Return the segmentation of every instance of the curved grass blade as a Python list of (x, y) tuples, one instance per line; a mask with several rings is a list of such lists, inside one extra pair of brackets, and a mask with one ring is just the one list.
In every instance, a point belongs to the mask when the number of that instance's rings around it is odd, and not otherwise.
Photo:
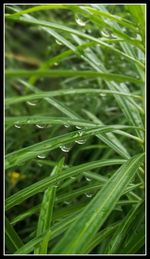
[[(117, 138), (114, 134), (110, 132), (111, 133), (101, 134), (97, 134), (96, 136), (106, 144), (114, 150), (120, 155), (124, 158), (129, 158), (130, 156), (127, 150)], [(84, 113), (95, 123), (101, 123), (99, 124), (104, 125), (102, 121), (99, 119), (93, 114), (89, 111), (83, 110)]]
[[(36, 213), (40, 210), (41, 205), (40, 204), (26, 211), (15, 217), (11, 220), (11, 224), (14, 225), (18, 222), (23, 220), (28, 217)], [(58, 219), (57, 218), (62, 216), (62, 213), (66, 214), (72, 212), (72, 211), (74, 212), (83, 207), (84, 203), (80, 203), (79, 205), (70, 205), (69, 208), (61, 209), (60, 212), (56, 210), (56, 212), (54, 209), (54, 219)], [(129, 185), (125, 191), (124, 190), (124, 194), (130, 192), (141, 185), (140, 182), (139, 184)], [(104, 181), (104, 178), (101, 178), (103, 176), (98, 175), (97, 174), (95, 178), (93, 177), (95, 179), (101, 182), (102, 180), (103, 179), (103, 183), (104, 182), (108, 181), (105, 179)], [(58, 195), (56, 199), (56, 203), (61, 201), (62, 200), (63, 200), (61, 195)], [(82, 173), (92, 178), (93, 174), (95, 175), (93, 172), (89, 174)], [(127, 201), (119, 202), (117, 203), (120, 204), (126, 204), (128, 203), (128, 199)], [(65, 199), (67, 195), (67, 199), (68, 197), (68, 193), (64, 194), (64, 201), (67, 200)], [(97, 190), (98, 189), (98, 185), (94, 185), (97, 186)], [(80, 191), (78, 193), (80, 196)], [(76, 196), (77, 192), (76, 194), (75, 192), (75, 198)], [(90, 190), (91, 193), (91, 189), (93, 189), (92, 187)], [(74, 197), (74, 194), (71, 195)], [(100, 187), (103, 185), (99, 185)], [(89, 191), (89, 189), (85, 191)], [(72, 198), (71, 196), (70, 198)], [(95, 192), (95, 189), (94, 190)], [(130, 201), (129, 202), (130, 204)]]
[[(38, 116), (24, 116), (20, 117), (18, 116), (16, 117), (6, 117), (5, 123), (10, 127), (16, 124), (23, 125), (33, 125), (37, 124), (44, 125), (48, 125), (46, 126), (47, 128), (49, 124), (52, 125), (63, 125), (67, 124), (68, 125), (72, 125), (77, 126), (75, 125), (86, 127), (95, 127), (97, 124), (99, 127), (99, 124), (87, 122), (83, 120), (72, 120), (67, 118), (59, 117)], [(133, 139), (141, 143), (143, 143), (143, 140), (137, 137), (126, 132), (120, 130), (116, 130), (116, 134), (124, 135), (125, 136)], [(118, 138), (115, 138), (114, 140), (115, 144), (117, 142), (116, 139)]]
[(25, 218), (29, 217), (41, 209), (40, 208), (41, 205), (36, 205), (38, 206), (35, 206), (28, 210), (20, 214), (15, 217), (13, 217), (10, 223), (12, 224), (10, 225), (14, 225), (20, 221), (24, 220)]
[[(91, 9), (88, 9), (88, 13), (84, 14), (92, 21), (98, 25), (96, 26), (103, 26), (103, 28), (107, 28), (107, 29), (112, 31), (113, 34), (118, 36), (120, 38), (124, 40), (124, 41), (137, 47), (143, 51), (144, 51), (143, 44), (142, 46), (141, 41), (138, 40), (130, 36), (130, 37), (125, 33), (114, 26), (110, 27), (110, 22), (112, 21), (106, 22), (105, 18), (102, 19), (102, 15), (100, 13), (104, 14), (106, 17), (109, 13), (96, 10), (96, 13), (95, 11), (92, 7)], [(95, 15), (97, 12), (97, 15), (99, 11), (100, 16)], [(138, 30), (137, 28), (133, 30), (137, 32), (138, 32)], [(85, 7), (84, 10), (86, 10)]]
[(45, 154), (48, 152), (57, 148), (61, 145), (72, 143), (77, 140), (79, 140), (83, 138), (84, 137), (89, 137), (97, 133), (101, 133), (112, 132), (119, 129), (127, 129), (134, 128), (134, 126), (116, 125), (111, 125), (107, 126), (98, 126), (95, 128), (91, 128), (83, 130), (80, 130), (68, 133), (61, 136), (58, 136), (27, 147), (13, 152), (6, 155), (5, 168), (7, 169), (17, 165), (17, 166), (22, 163), (36, 157), (37, 156), (44, 153)]
[(130, 227), (130, 226), (135, 219), (136, 215), (141, 211), (141, 207), (143, 211), (143, 207), (139, 202), (135, 207), (130, 209), (129, 213), (127, 215), (122, 221), (117, 229), (114, 233), (111, 240), (106, 248), (105, 254), (113, 254), (118, 252), (119, 250), (120, 245), (123, 240), (128, 232), (128, 230)]
[[(144, 228), (142, 227), (141, 227), (138, 232), (139, 233), (132, 233), (132, 235), (130, 241), (127, 246), (122, 249), (121, 254), (134, 254), (138, 253), (140, 249), (144, 246), (145, 238)], [(119, 251), (118, 253), (120, 253)]]
[[(57, 187), (55, 186), (50, 186), (44, 193), (43, 198), (41, 206), (39, 218), (36, 233), (36, 237), (38, 237), (44, 233), (45, 232), (50, 228), (52, 219), (54, 203), (55, 202), (56, 190)], [(47, 252), (49, 233), (45, 236), (42, 241), (39, 245), (38, 248), (35, 249), (34, 254), (46, 254)], [(55, 176), (57, 177), (61, 170), (64, 163), (64, 158), (60, 160), (51, 173), (51, 176)]]
[[(81, 188), (76, 189), (71, 192), (73, 193), (63, 193), (59, 195), (58, 196), (56, 199), (56, 203), (62, 202), (67, 200), (68, 202), (71, 198), (71, 200), (76, 197), (80, 196), (82, 194), (89, 193), (93, 195), (96, 191), (101, 189), (104, 185), (104, 183), (100, 183), (102, 184), (95, 184), (84, 186)], [(132, 189), (136, 189), (135, 188), (140, 186), (140, 184), (135, 185), (131, 186), (133, 185), (130, 186), (130, 184), (123, 193), (123, 194), (127, 194), (126, 193), (131, 191)], [(123, 204), (127, 203), (123, 201), (122, 204)], [(105, 182), (106, 184), (106, 181)], [(128, 204), (128, 201), (127, 202)], [(130, 204), (130, 201), (129, 202)]]
[[(130, 21), (118, 16), (110, 14), (110, 13), (99, 10), (95, 10), (94, 8), (90, 7), (68, 5), (62, 5), (58, 4), (60, 5), (42, 5), (29, 8), (26, 9), (22, 11), (17, 12), (13, 14), (6, 14), (6, 17), (10, 16), (8, 17), (10, 18), (16, 16), (18, 16), (29, 13), (36, 12), (41, 10), (56, 9), (54, 8), (65, 9), (69, 9), (73, 11), (78, 13), (79, 12), (81, 13), (93, 21), (94, 21), (95, 15), (98, 16), (96, 18), (100, 16), (103, 16), (111, 20), (115, 21), (120, 24), (137, 32), (138, 30), (133, 22)], [(125, 37), (126, 36), (125, 40), (126, 39), (130, 40), (131, 39), (126, 37), (128, 36), (123, 33), (121, 34)], [(108, 27), (107, 23), (104, 23), (103, 21), (104, 28), (107, 24)], [(114, 33), (114, 27), (112, 27), (113, 31)], [(94, 15), (90, 15), (93, 14), (95, 14)], [(87, 11), (89, 12), (84, 12)]]
[(41, 115), (37, 116), (33, 115), (34, 116), (20, 116), (6, 117), (5, 123), (7, 124), (5, 125), (13, 126), (17, 121), (17, 124), (22, 125), (29, 125), (38, 124), (43, 125), (41, 124), (52, 125), (66, 125), (64, 124), (72, 125), (76, 126), (77, 125), (85, 127), (92, 127), (99, 126), (99, 124), (98, 123), (94, 123), (86, 120), (80, 120), (70, 119), (67, 117), (58, 117), (40, 116)]
[[(96, 42), (90, 41), (92, 42), (85, 43), (82, 45), (80, 45), (76, 47), (76, 51), (75, 51), (71, 49), (68, 50), (63, 52), (60, 54), (50, 59), (43, 63), (42, 64), (40, 67), (40, 69), (43, 69), (48, 68), (52, 66), (56, 63), (60, 63), (59, 62), (68, 58), (69, 58), (69, 56), (71, 57), (74, 53), (78, 54), (78, 52), (80, 52), (85, 49), (91, 46), (97, 45), (96, 44)], [(37, 79), (37, 77), (31, 77), (29, 81), (29, 83), (33, 85), (33, 83), (34, 85)], [(49, 30), (48, 33), (50, 33)]]
[(50, 5), (41, 5), (25, 9), (26, 10), (19, 11), (12, 14), (7, 14), (6, 16), (10, 15), (8, 16), (10, 17), (19, 16), (24, 14), (31, 13), (43, 10), (54, 9), (68, 9), (76, 11), (82, 11), (82, 13), (84, 13), (83, 11), (84, 9), (87, 10), (91, 11), (92, 13), (100, 15), (115, 21), (133, 30), (137, 31), (137, 28), (135, 26), (136, 24), (125, 19), (121, 17), (104, 12), (105, 11), (96, 10), (90, 7), (81, 7), (75, 6), (75, 9), (73, 5), (65, 4), (66, 5), (58, 4), (56, 5), (52, 4)]
[[(130, 98), (130, 97), (125, 98), (122, 96), (113, 95), (118, 103), (119, 106), (122, 111), (125, 115), (128, 120), (131, 124), (131, 125), (135, 125), (138, 126), (143, 127), (143, 124), (142, 119), (137, 108), (133, 103), (129, 102)], [(117, 90), (122, 92), (122, 91), (130, 93), (129, 92), (129, 91), (125, 84), (123, 84), (119, 86), (113, 82), (114, 83), (109, 84), (107, 83), (108, 86), (110, 90)], [(138, 130), (136, 130), (137, 135), (143, 139), (143, 132), (141, 132)]]
[(139, 31), (142, 37), (143, 43), (145, 40), (145, 10), (146, 12), (145, 7), (145, 5), (143, 4), (144, 5), (140, 4), (142, 5), (126, 5), (126, 9), (130, 12), (135, 19), (136, 22), (138, 22), (140, 30)]
[(8, 252), (13, 253), (18, 249), (24, 245), (22, 241), (13, 227), (9, 222), (8, 218), (6, 216), (5, 218), (5, 225), (6, 237), (5, 239), (6, 243), (6, 248), (10, 251)]
[[(124, 53), (125, 53), (130, 56), (132, 56), (134, 59), (135, 55), (135, 54), (131, 45), (127, 42), (120, 42), (120, 45)], [(138, 67), (136, 63), (131, 64), (133, 65), (133, 70), (135, 67), (137, 71), (141, 78), (143, 78), (144, 81), (144, 73), (143, 68), (142, 70), (139, 66)], [(111, 21), (111, 24), (109, 21), (109, 25), (112, 27), (114, 27), (119, 30), (122, 31), (122, 29), (115, 21)], [(98, 8), (100, 11), (104, 11), (109, 14), (109, 12), (106, 7), (102, 6), (98, 6)], [(139, 26), (137, 29), (139, 34), (140, 33), (141, 35), (141, 29), (139, 29)], [(130, 6), (130, 5), (126, 5), (125, 8), (131, 7)]]
[(66, 5), (57, 4), (59, 5), (49, 4), (51, 5), (39, 5), (25, 9), (26, 10), (16, 11), (15, 13), (11, 14), (6, 14), (6, 16), (12, 17), (16, 16), (16, 17), (21, 15), (35, 12), (43, 10), (45, 10), (59, 8), (68, 8), (64, 6)]
[(141, 99), (141, 97), (137, 95), (132, 94), (119, 91), (114, 91), (102, 89), (93, 89), (88, 88), (84, 89), (66, 89), (54, 91), (44, 92), (37, 94), (28, 95), (19, 97), (19, 96), (12, 97), (8, 98), (6, 98), (5, 103), (6, 105), (10, 105), (22, 102), (29, 101), (37, 99), (41, 99), (45, 97), (63, 96), (68, 95), (73, 95), (84, 94), (89, 95), (87, 94), (97, 95), (101, 93), (110, 95), (112, 94), (124, 96), (127, 96), (135, 98)]
[(56, 237), (65, 231), (68, 226), (79, 216), (77, 211), (76, 216), (75, 214), (73, 218), (72, 215), (68, 217), (64, 220), (59, 223), (58, 223), (51, 227), (53, 228), (49, 230), (45, 233), (39, 237), (38, 238), (36, 237), (31, 240), (24, 245), (15, 252), (15, 254), (27, 254), (31, 253), (34, 249), (43, 239), (46, 235), (48, 237), (48, 241)]
[[(138, 60), (130, 56), (129, 56), (123, 52), (121, 52), (121, 51), (94, 37), (87, 34), (83, 33), (79, 31), (63, 25), (57, 24), (51, 22), (41, 21), (37, 20), (31, 16), (28, 15), (28, 19), (27, 17), (19, 17), (19, 22), (27, 23), (32, 24), (39, 25), (43, 28), (45, 27), (59, 29), (63, 31), (69, 32), (69, 33), (81, 36), (82, 37), (93, 41), (98, 43), (103, 47), (107, 48), (111, 50), (117, 54), (123, 56), (129, 60), (136, 63), (139, 66), (143, 68), (144, 68), (144, 64), (142, 63)], [(6, 16), (7, 20), (14, 20), (18, 21), (18, 18), (16, 17)]]
[(76, 76), (77, 77), (96, 78), (98, 77), (104, 80), (110, 81), (123, 82), (130, 82), (139, 84), (144, 82), (143, 81), (143, 80), (128, 76), (125, 76), (121, 74), (114, 74), (101, 72), (89, 71), (82, 71), (64, 70), (50, 70), (46, 69), (30, 70), (19, 70), (15, 69), (15, 70), (6, 69), (5, 72), (5, 74), (6, 78), (10, 78), (27, 77), (36, 76), (37, 78), (44, 77), (52, 78), (63, 77), (67, 77), (67, 78)]
[[(60, 241), (51, 251), (52, 254), (65, 254), (84, 253), (86, 248), (86, 244), (92, 240), (98, 230), (103, 224), (107, 218), (110, 214), (117, 202), (121, 196), (124, 189), (129, 183), (135, 174), (141, 163), (144, 155), (140, 154), (133, 157), (125, 162), (108, 181), (92, 200), (86, 207), (80, 215), (80, 216), (71, 226)], [(73, 238), (70, 240), (70, 236)]]
[[(114, 134), (110, 133), (111, 134), (110, 137), (106, 136), (103, 134), (97, 134), (95, 135), (99, 138), (106, 144), (114, 150), (120, 155), (124, 158), (129, 158), (130, 156), (125, 148), (120, 141), (116, 138)], [(79, 115), (75, 113), (65, 105), (57, 100), (53, 98), (45, 98), (45, 100), (60, 111), (66, 115), (70, 118), (75, 119), (82, 119)], [(89, 118), (93, 120), (94, 123), (98, 123), (99, 124), (104, 125), (98, 118), (88, 111), (85, 111)], [(19, 80), (21, 83), (33, 91), (33, 92), (40, 93), (40, 90), (38, 90), (34, 87), (26, 82), (22, 80)]]
[(33, 251), (36, 246), (41, 242), (42, 242), (42, 241), (46, 234), (47, 237), (49, 235), (50, 237), (51, 231), (50, 229), (47, 233), (45, 233), (39, 237), (37, 238), (35, 238), (30, 241), (18, 249), (16, 250), (14, 254), (27, 254)]
[(90, 170), (96, 168), (118, 164), (121, 164), (125, 162), (127, 160), (119, 159), (115, 159), (111, 160), (106, 160), (94, 161), (90, 162), (77, 166), (75, 166), (65, 170), (60, 176), (50, 176), (29, 186), (21, 190), (15, 194), (11, 196), (6, 199), (5, 209), (7, 210), (22, 202), (28, 198), (31, 197), (36, 194), (45, 190), (47, 187), (52, 185), (56, 183), (60, 180), (66, 179), (72, 176), (76, 176), (82, 172), (83, 172), (86, 170)]
[(87, 245), (87, 247), (85, 251), (85, 254), (89, 254), (97, 245), (101, 245), (100, 244), (104, 239), (108, 237), (115, 231), (118, 226), (119, 228), (120, 222), (116, 223), (115, 223), (106, 228), (105, 228), (96, 234), (95, 238), (90, 242)]

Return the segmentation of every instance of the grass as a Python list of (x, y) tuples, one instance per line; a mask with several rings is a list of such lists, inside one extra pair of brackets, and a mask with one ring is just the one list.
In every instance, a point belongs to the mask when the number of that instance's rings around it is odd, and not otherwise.
[(145, 5), (88, 5), (51, 4), (41, 5), (10, 5), (5, 5), (5, 140), (5, 212), (5, 238), (5, 254), (65, 254), (110, 254), (145, 254), (145, 170), (144, 166), (145, 142)]

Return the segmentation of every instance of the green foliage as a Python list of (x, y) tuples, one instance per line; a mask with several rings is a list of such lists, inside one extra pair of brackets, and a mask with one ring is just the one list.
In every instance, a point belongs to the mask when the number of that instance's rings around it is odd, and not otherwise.
[(145, 218), (144, 203), (145, 199), (144, 186), (145, 182), (144, 163), (145, 140), (144, 136), (145, 102), (145, 5), (133, 5), (73, 4), (17, 5), (5, 4), (5, 11), (5, 62), (6, 66), (5, 73), (5, 109), (6, 153), (5, 166), (6, 198), (5, 202), (6, 216), (5, 231), (6, 254), (55, 254), (145, 254)]

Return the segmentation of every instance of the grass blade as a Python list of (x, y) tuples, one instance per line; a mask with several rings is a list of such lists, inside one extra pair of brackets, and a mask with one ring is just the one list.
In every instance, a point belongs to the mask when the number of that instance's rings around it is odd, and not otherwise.
[(101, 93), (106, 94), (112, 94), (125, 96), (129, 96), (135, 98), (141, 99), (141, 97), (139, 96), (124, 92), (118, 91), (114, 91), (102, 89), (93, 89), (88, 88), (84, 89), (75, 89), (71, 90), (69, 89), (45, 92), (44, 92), (37, 94), (28, 95), (19, 97), (17, 96), (9, 98), (6, 98), (6, 102), (5, 100), (6, 105), (10, 105), (26, 101), (32, 101), (30, 100), (40, 99), (44, 97), (53, 97), (57, 96), (72, 95), (84, 94), (88, 95), (88, 94), (92, 95), (96, 94), (97, 95)]
[[(86, 243), (92, 239), (97, 231), (104, 222), (116, 204), (120, 197), (125, 187), (131, 180), (135, 174), (141, 163), (143, 159), (143, 154), (140, 154), (133, 157), (123, 164), (100, 191), (97, 194), (84, 210), (81, 214), (79, 218), (73, 223), (59, 243), (52, 249), (51, 253), (70, 254), (79, 253), (83, 253), (86, 248)], [(70, 234), (73, 237), (70, 241)]]
[(76, 76), (77, 77), (86, 77), (94, 78), (98, 77), (104, 80), (110, 81), (123, 82), (142, 83), (143, 83), (143, 80), (134, 78), (129, 76), (125, 76), (120, 74), (115, 74), (99, 72), (91, 71), (81, 71), (63, 70), (46, 70), (48, 69), (43, 70), (39, 69), (40, 70), (11, 70), (6, 69), (5, 74), (7, 78), (11, 78), (26, 77), (36, 76), (37, 78), (42, 77), (53, 77), (51, 78), (60, 77), (72, 77)]
[(43, 141), (39, 143), (21, 149), (8, 154), (6, 156), (5, 168), (7, 169), (20, 164), (33, 158), (34, 158), (39, 155), (45, 153), (45, 154), (49, 151), (53, 150), (57, 148), (61, 145), (72, 143), (77, 140), (79, 140), (85, 137), (88, 137), (97, 133), (101, 133), (112, 132), (116, 130), (121, 129), (134, 128), (134, 126), (116, 125), (110, 125), (108, 126), (100, 126), (95, 128), (91, 128), (84, 130), (80, 130), (69, 133), (66, 134), (61, 136), (52, 138), (49, 140)]
[(6, 248), (10, 251), (8, 252), (13, 253), (18, 249), (23, 246), (23, 242), (22, 241), (11, 224), (10, 225), (9, 221), (7, 217), (5, 217), (5, 223), (6, 239)]
[[(122, 52), (115, 48), (98, 39), (87, 34), (83, 33), (79, 31), (60, 24), (59, 25), (51, 22), (43, 21), (39, 21), (34, 18), (33, 17), (28, 15), (28, 18), (24, 17), (19, 17), (19, 22), (27, 23), (37, 25), (41, 25), (41, 27), (45, 27), (59, 29), (63, 31), (64, 31), (68, 32), (72, 34), (79, 35), (79, 36), (93, 41), (98, 43), (102, 46), (111, 50), (117, 54), (123, 56), (129, 60), (136, 63), (138, 65), (143, 68), (145, 68), (144, 67), (143, 63), (142, 63), (136, 59), (132, 57), (127, 55), (123, 52)], [(6, 16), (7, 20), (12, 20), (17, 21), (18, 19), (18, 17), (16, 17)]]
[(119, 159), (116, 159), (112, 160), (106, 160), (94, 161), (77, 166), (75, 166), (65, 170), (61, 175), (57, 177), (55, 176), (51, 176), (47, 177), (44, 179), (23, 189), (15, 194), (7, 198), (6, 201), (5, 209), (7, 210), (22, 202), (26, 199), (40, 192), (44, 191), (47, 187), (56, 183), (60, 180), (66, 179), (69, 177), (77, 175), (80, 173), (86, 171), (84, 170), (89, 170), (95, 168), (103, 167), (104, 166), (108, 166), (116, 164), (121, 164), (126, 161), (124, 160)]
[[(54, 203), (55, 199), (56, 191), (57, 186), (52, 186), (48, 188), (44, 193), (42, 202), (40, 212), (37, 229), (36, 232), (36, 236), (38, 237), (44, 233), (45, 232), (50, 228), (52, 219)], [(34, 254), (46, 254), (47, 252), (49, 234), (52, 234), (50, 233), (48, 233), (48, 235), (45, 236), (42, 241), (39, 245), (39, 247), (35, 249)], [(62, 158), (54, 168), (51, 174), (51, 176), (58, 176), (59, 173), (62, 168), (64, 162), (64, 158)]]
[(128, 232), (128, 230), (133, 222), (136, 216), (139, 212), (141, 209), (141, 207), (139, 203), (138, 205), (131, 209), (127, 215), (124, 219), (120, 224), (116, 231), (114, 233), (112, 237), (112, 239), (109, 244), (107, 248), (106, 249), (106, 253), (109, 254), (113, 254), (118, 252), (119, 250), (120, 245), (123, 240)]

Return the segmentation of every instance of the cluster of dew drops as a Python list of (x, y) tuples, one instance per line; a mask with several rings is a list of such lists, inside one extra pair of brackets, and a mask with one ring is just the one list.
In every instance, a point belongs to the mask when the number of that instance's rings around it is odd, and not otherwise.
[[(62, 151), (67, 153), (68, 152), (70, 151), (71, 147), (71, 145), (61, 145), (59, 146)], [(80, 145), (85, 143), (86, 141), (86, 139), (79, 139), (74, 141), (76, 142), (74, 143), (80, 144)], [(36, 100), (35, 102), (33, 102), (27, 101), (26, 103), (31, 106), (36, 106), (37, 104)], [(44, 129), (45, 127), (45, 125), (43, 124), (39, 125), (41, 124), (36, 124), (35, 126), (40, 129)], [(16, 128), (20, 129), (21, 127), (21, 125), (19, 125), (19, 121), (15, 123), (14, 126)], [(43, 155), (38, 155), (37, 158), (41, 159), (45, 159), (46, 157), (46, 155), (45, 155), (41, 154)], [(64, 124), (65, 129), (66, 128), (68, 128), (71, 126), (68, 124)], [(81, 127), (79, 126), (75, 126), (77, 130), (78, 128), (80, 131)], [(80, 137), (82, 136), (82, 132), (78, 131), (80, 132), (78, 132)], [(30, 120), (28, 120), (27, 123), (30, 123)]]
[[(60, 149), (64, 152), (69, 152), (71, 148), (71, 145), (60, 145)], [(83, 144), (86, 142), (86, 139), (81, 139), (81, 138), (77, 140), (75, 140), (75, 143), (82, 145)], [(64, 124), (65, 127), (68, 128), (71, 126), (68, 124)], [(76, 129), (81, 129), (81, 127), (80, 126), (76, 126), (75, 125)], [(80, 137), (82, 136), (82, 132), (80, 131), (78, 132)]]
[[(60, 149), (64, 152), (69, 152), (71, 148), (71, 144), (70, 146), (64, 145), (60, 145)], [(84, 193), (84, 195), (86, 198), (92, 198), (93, 194), (88, 192)], [(84, 139), (80, 139), (75, 141), (78, 144), (83, 144), (87, 141)], [(40, 159), (45, 159), (46, 157), (46, 155), (45, 154), (44, 154), (37, 155), (37, 158)], [(42, 125), (36, 124), (36, 127), (40, 129), (44, 128), (46, 126)], [(64, 204), (67, 206), (69, 206), (71, 202), (72, 201), (64, 201)], [(14, 126), (17, 128), (21, 128), (21, 125), (20, 127), (19, 122), (15, 122), (17, 123)], [(87, 177), (85, 177), (85, 180), (88, 182), (92, 181), (91, 180), (91, 178)], [(65, 129), (66, 128), (68, 128), (71, 126), (68, 124), (64, 124)], [(32, 102), (28, 103), (29, 105), (34, 106), (37, 104), (35, 103), (30, 103)], [(76, 129), (81, 130), (82, 127), (78, 126), (75, 126)], [(69, 177), (73, 180), (74, 180), (77, 178), (75, 177)], [(82, 137), (82, 133), (80, 130), (79, 133), (78, 131), (80, 137), (81, 135)], [(39, 163), (38, 165), (41, 167), (42, 165)], [(29, 124), (29, 121), (28, 122)]]

